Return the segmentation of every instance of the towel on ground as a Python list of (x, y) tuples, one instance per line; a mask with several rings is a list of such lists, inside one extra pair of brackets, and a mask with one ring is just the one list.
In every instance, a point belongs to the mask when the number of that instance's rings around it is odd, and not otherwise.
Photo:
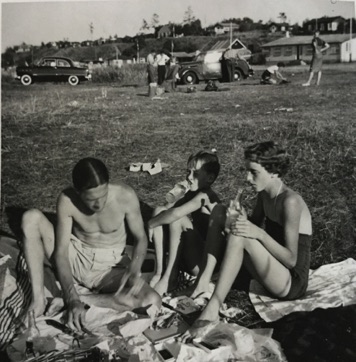
[(249, 294), (252, 303), (256, 311), (265, 321), (270, 322), (277, 320), (293, 312), (306, 311), (311, 311), (317, 308), (323, 308), (323, 309), (356, 304), (356, 262), (352, 257), (341, 262), (324, 265), (315, 270), (310, 270), (309, 275), (309, 281), (307, 291), (303, 297), (293, 301), (284, 301), (272, 298), (266, 290), (255, 280), (251, 282)]

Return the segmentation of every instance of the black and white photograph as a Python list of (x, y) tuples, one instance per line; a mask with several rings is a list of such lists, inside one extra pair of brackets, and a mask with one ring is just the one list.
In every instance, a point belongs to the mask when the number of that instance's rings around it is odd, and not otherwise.
[(1, 112), (0, 313), (0, 362), (168, 362), (223, 362), (242, 361), (275, 362), (356, 362), (356, 0), (76, 0), (52, 1), (0, 0), (1, 42)]

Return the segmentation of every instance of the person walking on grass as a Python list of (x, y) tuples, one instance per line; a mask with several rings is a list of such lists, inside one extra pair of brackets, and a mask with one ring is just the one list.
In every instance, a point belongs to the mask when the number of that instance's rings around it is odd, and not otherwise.
[(322, 72), (323, 52), (324, 52), (330, 47), (328, 43), (319, 38), (320, 33), (318, 30), (314, 32), (314, 36), (312, 42), (313, 54), (311, 63), (310, 68), (310, 73), (309, 78), (307, 82), (302, 85), (305, 86), (310, 86), (315, 73), (317, 73), (317, 80), (316, 85), (318, 86), (320, 83)]
[[(170, 282), (177, 280), (179, 269), (181, 266), (188, 272), (194, 275), (198, 274), (203, 254), (208, 227), (209, 217), (213, 210), (220, 202), (218, 197), (211, 187), (219, 174), (220, 164), (217, 156), (214, 152), (200, 151), (189, 157), (187, 165), (187, 174), (188, 190), (182, 198), (174, 203), (168, 204), (156, 208), (154, 212), (153, 217), (148, 223), (150, 239), (154, 242), (157, 256), (157, 271), (150, 284), (160, 295), (164, 295), (168, 291), (170, 286)], [(163, 225), (168, 225), (169, 231), (169, 251), (166, 269), (163, 272), (163, 248), (164, 238)]]
[[(312, 231), (312, 224), (310, 212), (304, 200), (299, 194), (285, 185), (281, 178), (287, 170), (289, 161), (286, 151), (271, 141), (256, 144), (246, 148), (245, 153), (247, 180), (258, 194), (256, 204), (251, 216), (248, 218), (244, 210), (231, 227), (231, 231), (227, 236), (227, 244), (225, 254), (222, 261), (219, 277), (213, 293), (207, 305), (198, 319), (193, 325), (180, 339), (184, 341), (196, 336), (202, 327), (219, 320), (219, 310), (243, 264), (252, 276), (260, 282), (273, 297), (283, 300), (293, 300), (303, 296), (307, 288), (310, 262), (310, 251)], [(223, 217), (220, 229), (224, 230)]]
[[(60, 193), (57, 203), (57, 221), (55, 229), (41, 211), (34, 209), (28, 210), (24, 215), (22, 221), (24, 251), (32, 287), (32, 302), (30, 307), (38, 317), (44, 313), (46, 306), (44, 294), (44, 274), (43, 265), (44, 261), (52, 261), (61, 286), (67, 311), (68, 326), (75, 330), (81, 330), (85, 317), (85, 304), (75, 289), (74, 283), (80, 284), (97, 293), (91, 296), (92, 304), (103, 307), (107, 307), (122, 311), (139, 307), (147, 307), (153, 304), (160, 308), (161, 298), (140, 276), (141, 267), (145, 257), (147, 246), (147, 240), (140, 211), (139, 202), (134, 190), (122, 182), (115, 185), (109, 182), (109, 173), (103, 162), (94, 158), (83, 158), (75, 165), (72, 172), (73, 185)], [(125, 223), (133, 236), (135, 243), (131, 260), (124, 253), (127, 237)]]

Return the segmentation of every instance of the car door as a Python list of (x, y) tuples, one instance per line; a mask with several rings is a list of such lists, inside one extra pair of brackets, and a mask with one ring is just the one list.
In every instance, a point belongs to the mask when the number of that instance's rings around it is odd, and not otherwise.
[(215, 52), (210, 52), (205, 54), (203, 64), (203, 74), (205, 79), (217, 79), (221, 78), (221, 64), (220, 60), (222, 55), (222, 51), (213, 51)]
[(47, 58), (42, 60), (38, 66), (34, 71), (34, 77), (38, 79), (40, 81), (51, 81), (55, 79), (57, 71), (56, 60), (55, 58)]
[(73, 74), (74, 72), (71, 64), (65, 59), (57, 59), (57, 65), (58, 75), (57, 73), (58, 80), (63, 81), (67, 81), (69, 76)]

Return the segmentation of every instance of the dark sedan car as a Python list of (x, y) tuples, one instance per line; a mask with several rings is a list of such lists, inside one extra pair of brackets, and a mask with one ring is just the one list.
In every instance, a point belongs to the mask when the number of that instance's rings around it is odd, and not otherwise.
[(20, 80), (23, 85), (27, 86), (35, 82), (48, 81), (63, 82), (67, 82), (71, 85), (74, 86), (78, 84), (82, 81), (91, 80), (91, 75), (87, 67), (81, 67), (75, 66), (73, 61), (71, 59), (62, 57), (43, 57), (36, 65), (30, 66), (20, 66), (16, 68), (16, 75), (15, 79)]
[[(200, 81), (217, 80), (222, 78), (221, 64), (220, 60), (222, 55), (222, 51), (210, 51), (199, 54), (193, 61), (179, 63), (180, 67), (179, 76), (183, 84), (196, 84)], [(236, 58), (235, 63), (235, 72), (234, 77), (236, 81), (247, 78), (253, 75), (253, 70), (246, 60)]]

